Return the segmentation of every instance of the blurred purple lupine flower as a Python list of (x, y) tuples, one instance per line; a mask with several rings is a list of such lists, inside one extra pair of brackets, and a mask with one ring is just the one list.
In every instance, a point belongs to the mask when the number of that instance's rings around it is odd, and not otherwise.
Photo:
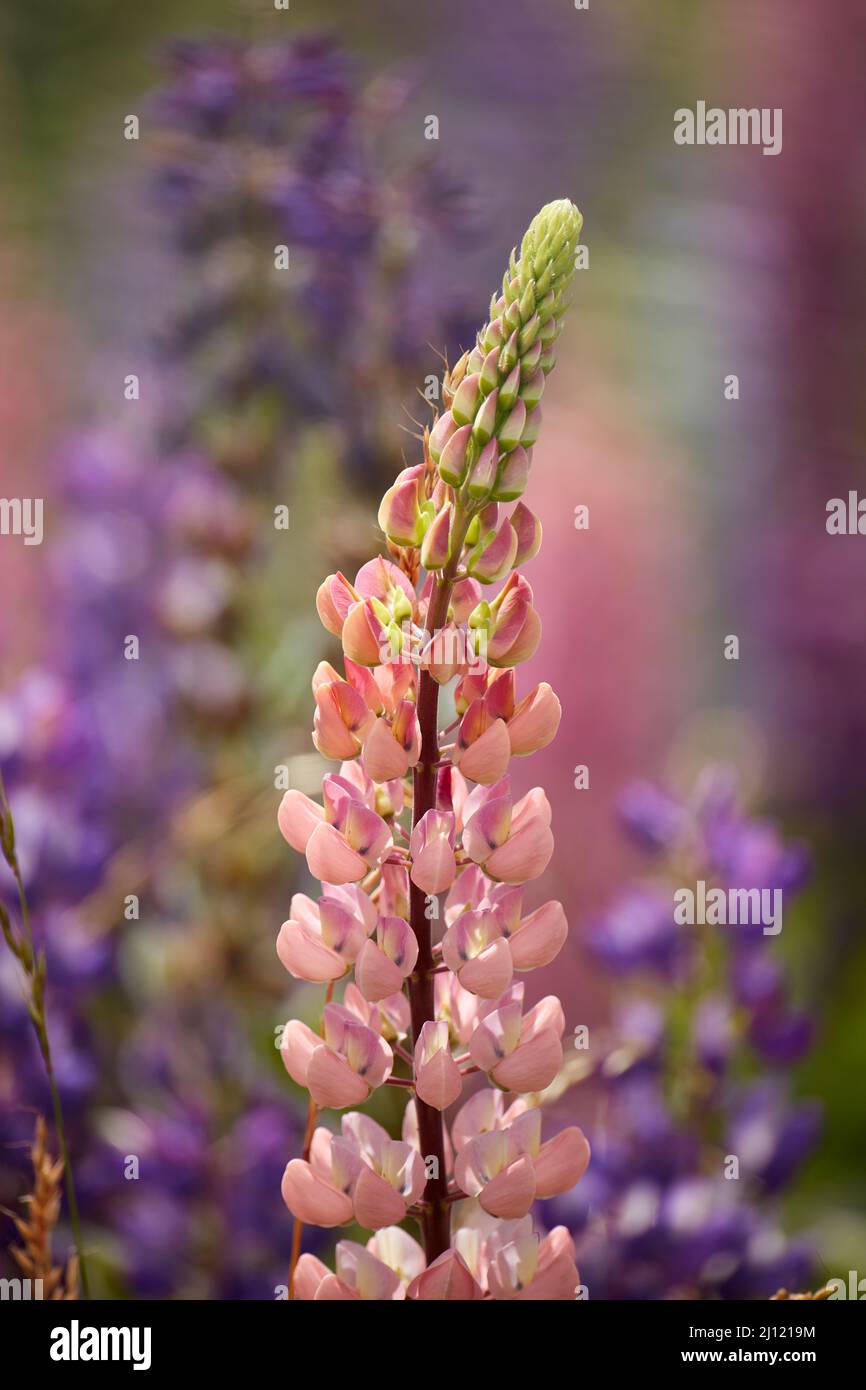
[[(149, 403), (136, 413), (136, 433), (96, 427), (64, 442), (56, 460), (54, 489), (66, 522), (51, 560), (51, 668), (30, 670), (0, 705), (0, 754), (16, 810), (21, 858), (49, 965), (49, 1021), (87, 1221), (117, 1234), (121, 1277), (145, 1297), (186, 1289), (204, 1296), (273, 1297), (290, 1254), (274, 1238), (273, 1202), (286, 1156), (297, 1148), (297, 1121), (246, 1044), (250, 1026), (170, 999), (147, 1004), (160, 1047), (130, 1020), (125, 938), (147, 939), (150, 924), (122, 921), (124, 895), (143, 890), (152, 915), (183, 922), (203, 887), (188, 846), (169, 844), (165, 831), (196, 789), (207, 786), (219, 736), (253, 711), (250, 672), (237, 648), (238, 602), (278, 463), (291, 452), (299, 426), (325, 418), (343, 429), (349, 470), (363, 481), (373, 465), (393, 472), (378, 431), (378, 413), (419, 383), (430, 340), (452, 350), (460, 340), (459, 309), (429, 274), (431, 242), (467, 233), (469, 212), (463, 192), (434, 160), (397, 168), (386, 149), (388, 128), (410, 92), (398, 75), (360, 89), (354, 67), (329, 39), (253, 46), (219, 39), (174, 45), (169, 79), (152, 104), (160, 128), (156, 198), (179, 264), (171, 312), (157, 343)], [(32, 1104), (46, 1109), (41, 1065), (14, 979), (0, 961), (0, 1084), (4, 1141), (30, 1137)], [(17, 1193), (16, 1150), (7, 1144), (0, 1155), (0, 1200), (11, 1206)], [(192, 1036), (211, 1038), (208, 1066), (175, 1072)], [(94, 993), (109, 988), (114, 1009), (101, 1033), (90, 1022)], [(274, 246), (285, 241), (293, 256), (290, 289), (274, 269)], [(141, 660), (122, 659), (129, 634), (140, 641)], [(140, 1159), (141, 1177), (130, 1180), (123, 1169), (129, 1155)]]
[[(700, 778), (692, 796), (684, 801), (646, 783), (629, 789), (622, 801), (623, 822), (636, 842), (653, 855), (652, 882), (627, 888), (590, 927), (590, 949), (620, 977), (639, 981), (648, 993), (619, 1008), (610, 1027), (596, 1081), (601, 1088), (603, 1120), (586, 1126), (594, 1151), (589, 1170), (574, 1194), (546, 1203), (550, 1219), (570, 1225), (581, 1237), (578, 1254), (582, 1276), (593, 1298), (767, 1297), (780, 1287), (804, 1287), (811, 1277), (812, 1258), (805, 1243), (785, 1237), (774, 1209), (774, 1196), (789, 1183), (817, 1143), (821, 1109), (813, 1102), (791, 1101), (788, 1084), (776, 1070), (797, 1061), (812, 1041), (812, 1021), (792, 1004), (775, 940), (757, 927), (680, 926), (674, 918), (674, 889), (698, 878), (727, 889), (779, 888), (788, 902), (805, 883), (809, 857), (801, 847), (785, 843), (774, 825), (749, 818), (737, 805), (733, 780), (727, 773), (713, 769)], [(751, 1067), (751, 1080), (744, 1082), (744, 1063)]]

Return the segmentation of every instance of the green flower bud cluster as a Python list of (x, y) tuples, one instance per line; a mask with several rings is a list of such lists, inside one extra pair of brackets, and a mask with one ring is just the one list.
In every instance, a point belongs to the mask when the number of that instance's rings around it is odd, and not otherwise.
[(443, 481), (456, 490), (463, 505), (475, 511), (487, 503), (518, 500), (527, 485), (532, 448), (540, 433), (542, 396), (546, 377), (554, 365), (554, 345), (561, 329), (566, 290), (574, 270), (575, 252), (582, 225), (582, 215), (568, 199), (547, 204), (536, 216), (523, 238), (519, 256), (513, 250), (500, 294), (492, 298), (489, 321), (478, 335), (476, 347), (462, 358), (445, 382), (447, 407), (430, 434), (430, 453)]

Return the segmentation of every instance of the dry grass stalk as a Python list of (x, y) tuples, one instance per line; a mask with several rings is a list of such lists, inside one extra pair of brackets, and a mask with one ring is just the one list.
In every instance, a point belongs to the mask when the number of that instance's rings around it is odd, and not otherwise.
[(829, 1286), (825, 1286), (814, 1292), (790, 1293), (785, 1289), (781, 1289), (771, 1297), (770, 1301), (788, 1300), (795, 1301), (805, 1301), (810, 1300), (821, 1301), (829, 1298), (832, 1291)]
[(61, 1210), (61, 1183), (63, 1175), (62, 1159), (53, 1159), (47, 1149), (45, 1120), (39, 1114), (36, 1121), (35, 1134), (31, 1149), (31, 1158), (34, 1174), (33, 1192), (20, 1199), (27, 1210), (27, 1218), (15, 1217), (14, 1222), (23, 1245), (10, 1247), (10, 1252), (24, 1275), (31, 1280), (42, 1282), (42, 1298), (54, 1300), (76, 1300), (78, 1296), (78, 1260), (75, 1252), (70, 1255), (65, 1268), (55, 1264), (52, 1249), (53, 1234)]

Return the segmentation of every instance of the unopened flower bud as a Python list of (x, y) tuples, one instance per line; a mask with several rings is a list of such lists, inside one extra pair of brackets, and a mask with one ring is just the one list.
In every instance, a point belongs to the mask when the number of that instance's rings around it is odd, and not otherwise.
[(361, 596), (341, 572), (327, 577), (320, 586), (316, 598), (316, 605), (319, 616), (326, 630), (339, 637), (342, 631), (344, 621), (352, 604), (359, 601)]
[(517, 548), (514, 560), (514, 566), (521, 566), (533, 558), (539, 551), (542, 539), (542, 527), (540, 521), (529, 508), (520, 502), (513, 512), (509, 521), (517, 536)]
[(532, 588), (522, 576), (514, 571), (490, 606), (490, 620), (487, 626), (487, 659), (492, 666), (509, 667), (529, 660), (536, 650), (541, 634), (541, 623), (532, 603)]
[(494, 433), (497, 411), (499, 404), (499, 392), (494, 390), (486, 399), (478, 411), (473, 426), (473, 436), (478, 444), (482, 446), (488, 442)]
[(537, 340), (532, 346), (523, 356), (521, 360), (522, 371), (526, 375), (531, 375), (538, 368), (542, 352), (542, 343)]
[(499, 381), (498, 363), (499, 349), (494, 346), (489, 350), (484, 358), (480, 373), (480, 384), (482, 392), (488, 393), (496, 387)]
[(534, 314), (530, 320), (526, 323), (520, 331), (519, 338), (519, 346), (521, 354), (527, 351), (535, 342), (540, 334), (541, 326), (541, 322), (538, 315)]
[(521, 441), (527, 419), (526, 407), (522, 400), (518, 399), (509, 415), (498, 430), (498, 438), (502, 451), (507, 453), (513, 450)]
[(521, 365), (516, 364), (500, 388), (499, 397), (499, 405), (503, 412), (510, 411), (518, 397), (521, 378)]
[(446, 408), (450, 408), (455, 394), (466, 373), (468, 362), (468, 353), (464, 353), (452, 369), (447, 372), (443, 378), (442, 389), (443, 404)]
[(496, 501), (505, 502), (516, 500), (521, 497), (528, 483), (529, 471), (529, 455), (522, 445), (518, 445), (501, 463), (495, 487), (491, 495)]
[(501, 718), (507, 721), (511, 719), (515, 709), (516, 693), (516, 685), (514, 671), (510, 669), (504, 669), (493, 672), (484, 698), (485, 706), (491, 719)]
[(525, 448), (529, 449), (535, 444), (540, 434), (542, 422), (542, 408), (540, 403), (527, 412), (521, 436), (521, 441)]
[(496, 439), (491, 439), (482, 450), (472, 469), (467, 486), (470, 495), (476, 499), (480, 499), (488, 496), (496, 481), (498, 461), (498, 443)]
[(522, 294), (520, 301), (520, 315), (523, 322), (526, 323), (530, 320), (535, 311), (536, 299), (535, 287), (531, 279), (527, 284)]
[(451, 407), (451, 413), (459, 425), (464, 425), (472, 422), (477, 411), (481, 396), (480, 377), (476, 372), (465, 377), (455, 394)]
[(519, 395), (529, 411), (540, 401), (544, 391), (546, 379), (542, 371), (538, 370), (531, 375), (526, 375), (525, 361), (523, 365), (520, 390)]
[[(496, 351), (497, 369), (498, 375), (498, 360), (501, 347), (507, 336), (501, 318), (493, 316), (484, 334), (483, 345), (488, 352)], [(496, 315), (495, 308), (491, 314)]]
[(509, 306), (504, 316), (506, 326), (515, 332), (519, 331), (521, 323), (521, 317), (519, 304), (513, 301)]
[(428, 444), (430, 455), (434, 463), (438, 464), (442, 453), (448, 441), (456, 431), (458, 427), (450, 411), (446, 411), (435, 423), (430, 433)]
[(452, 508), (450, 504), (446, 504), (434, 519), (427, 531), (421, 549), (421, 564), (428, 571), (441, 569), (447, 564), (450, 552), (450, 535), (452, 515)]
[(517, 536), (509, 521), (505, 519), (492, 539), (481, 545), (471, 552), (467, 559), (467, 572), (484, 583), (491, 583), (500, 578), (512, 567), (517, 547)]
[(511, 335), (500, 353), (499, 362), (499, 370), (501, 375), (506, 376), (510, 373), (518, 362), (519, 354), (517, 329)]
[(420, 482), (424, 470), (422, 465), (416, 468), (403, 470), (385, 494), (379, 508), (378, 519), (380, 527), (393, 543), (406, 546), (418, 546), (423, 536), (423, 522), (421, 512)]
[(471, 436), (471, 425), (466, 424), (456, 430), (444, 447), (438, 465), (440, 475), (444, 481), (455, 487), (459, 487), (464, 479), (467, 466), (467, 451)]
[(480, 373), (484, 360), (485, 354), (481, 347), (477, 345), (470, 354), (467, 363), (467, 371), (470, 373)]

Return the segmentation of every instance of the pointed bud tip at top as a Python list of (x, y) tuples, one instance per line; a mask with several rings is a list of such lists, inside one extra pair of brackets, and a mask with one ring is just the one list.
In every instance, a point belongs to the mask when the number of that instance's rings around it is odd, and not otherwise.
[(533, 220), (532, 227), (537, 223), (542, 225), (546, 230), (549, 225), (558, 225), (573, 228), (573, 235), (579, 235), (583, 220), (582, 215), (576, 205), (568, 198), (561, 198), (544, 205)]
[(583, 223), (583, 217), (576, 205), (568, 197), (552, 201), (541, 208), (530, 224), (526, 236), (531, 238), (537, 244), (546, 236), (550, 236), (554, 253), (570, 241), (576, 241), (580, 234)]
[[(583, 219), (579, 210), (567, 197), (547, 203), (533, 219), (523, 239), (520, 256), (521, 284), (525, 284), (532, 278), (540, 280), (546, 269), (550, 266), (558, 290), (569, 280), (573, 268), (574, 252), (582, 229)], [(549, 281), (545, 286), (545, 292), (549, 287)]]

